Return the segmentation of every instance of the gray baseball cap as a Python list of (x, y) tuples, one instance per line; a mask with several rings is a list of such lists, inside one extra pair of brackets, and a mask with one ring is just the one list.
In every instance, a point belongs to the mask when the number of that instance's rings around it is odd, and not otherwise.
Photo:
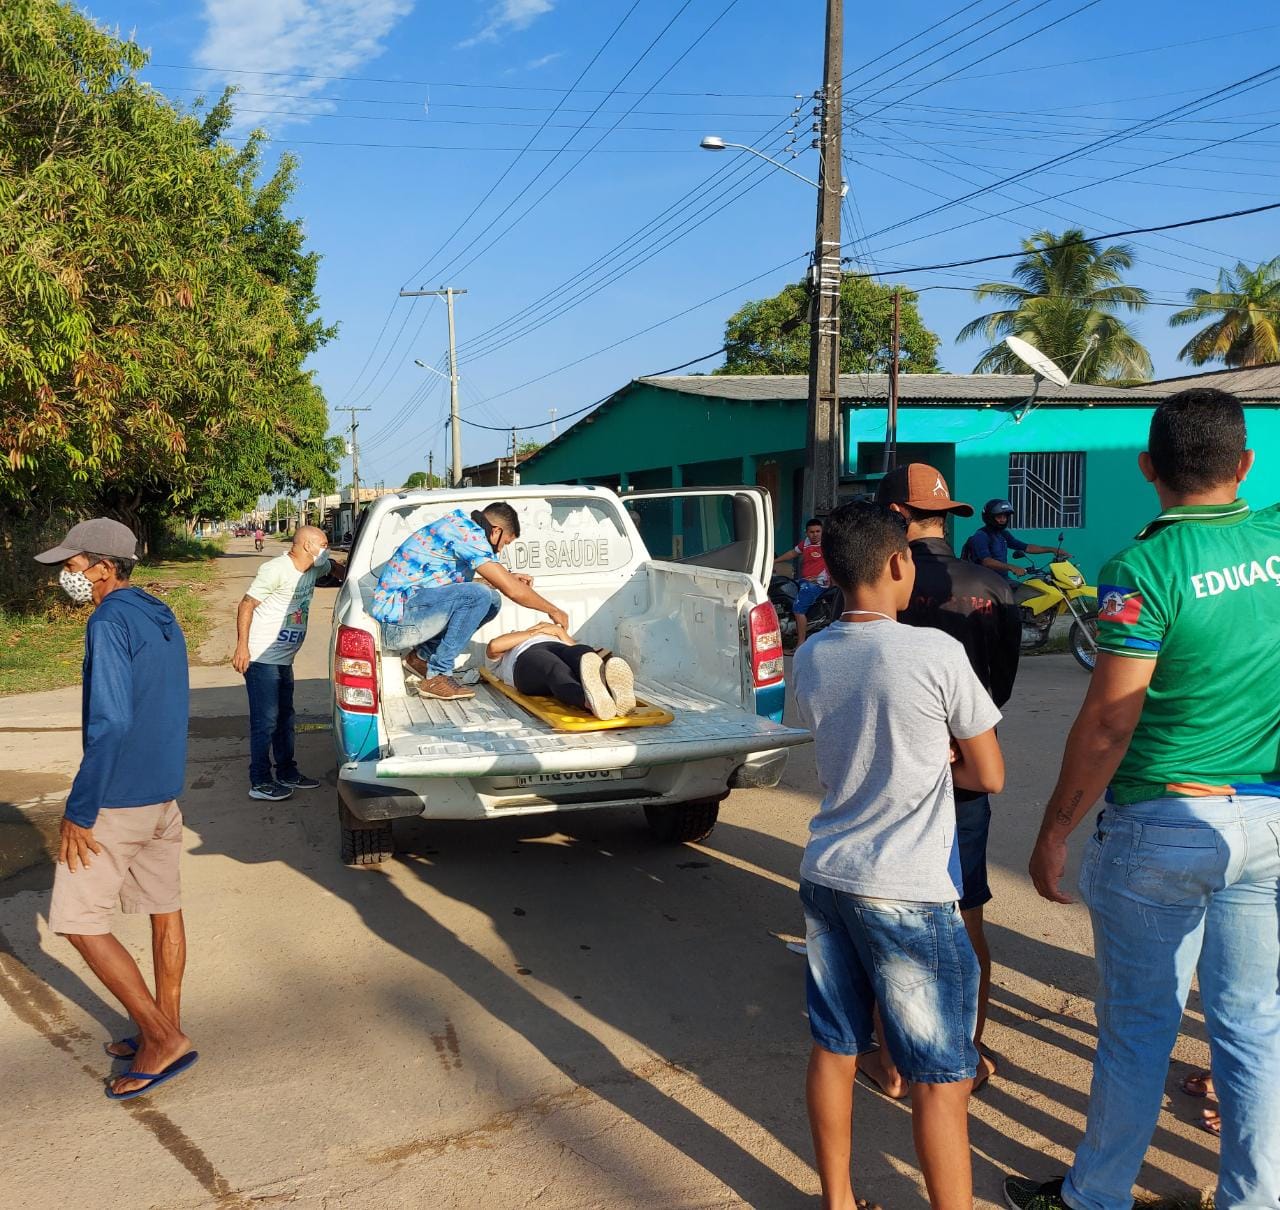
[(59, 564), (78, 554), (91, 553), (121, 558), (137, 559), (137, 541), (133, 532), (125, 525), (109, 518), (100, 517), (80, 522), (72, 527), (58, 545), (34, 556), (37, 561), (47, 564)]

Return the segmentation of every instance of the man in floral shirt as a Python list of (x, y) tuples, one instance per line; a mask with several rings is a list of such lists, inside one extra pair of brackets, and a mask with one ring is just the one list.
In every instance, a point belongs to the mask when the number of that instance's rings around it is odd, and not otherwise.
[(418, 695), (447, 701), (473, 697), (475, 692), (459, 684), (451, 675), (456, 660), (477, 630), (500, 611), (500, 594), (518, 604), (546, 613), (556, 624), (568, 627), (568, 615), (533, 590), (531, 577), (509, 572), (496, 556), (520, 534), (519, 516), (509, 503), (495, 503), (469, 516), (457, 509), (415, 532), (401, 544), (384, 566), (373, 594), (371, 613), (381, 624), (384, 647), (388, 650), (409, 650), (403, 657), (406, 667), (419, 677)]

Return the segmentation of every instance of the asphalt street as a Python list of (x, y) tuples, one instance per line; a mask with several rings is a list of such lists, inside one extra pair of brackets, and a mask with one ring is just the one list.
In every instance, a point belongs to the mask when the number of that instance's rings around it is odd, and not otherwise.
[[(332, 591), (318, 590), (309, 637), (297, 662), (300, 766), (326, 784), (278, 805), (248, 799), (245, 688), (230, 666), (234, 607), (262, 557), (235, 540), (210, 601), (221, 623), (193, 656), (184, 892), (190, 951), (183, 1020), (202, 1057), (190, 1073), (149, 1098), (119, 1106), (104, 1099), (105, 1042), (126, 1027), (65, 942), (47, 931), (51, 841), (79, 755), (79, 687), (0, 699), (0, 1052), (4, 1057), (4, 1204), (28, 1209), (221, 1206), (501, 1208), (817, 1206), (802, 1092), (807, 1047), (802, 961), (784, 943), (802, 927), (795, 882), (808, 819), (818, 803), (811, 747), (797, 750), (778, 790), (733, 793), (707, 843), (665, 849), (650, 841), (638, 813), (593, 812), (474, 824), (407, 824), (398, 837), (402, 855), (380, 868), (350, 869), (339, 863), (325, 659)], [(995, 1206), (1004, 1172), (1060, 1173), (1082, 1131), (1093, 1042), (1091, 941), (1084, 908), (1051, 906), (1036, 897), (1023, 870), (1066, 731), (1087, 680), (1067, 655), (1027, 659), (1001, 731), (1011, 774), (993, 824), (990, 938), (997, 964), (988, 1043), (1003, 1059), (1000, 1075), (974, 1100), (972, 1134), (978, 1205)], [(1202, 1017), (1193, 999), (1169, 1076), (1167, 1100), (1141, 1182), (1149, 1193), (1190, 1199), (1212, 1188), (1217, 1142), (1194, 1124), (1201, 1106), (1176, 1090), (1182, 1074), (1207, 1060)], [(913, 1157), (907, 1109), (860, 1089), (856, 1101), (856, 1190), (892, 1210), (927, 1205)], [(126, 917), (118, 933), (149, 970), (147, 921)]]

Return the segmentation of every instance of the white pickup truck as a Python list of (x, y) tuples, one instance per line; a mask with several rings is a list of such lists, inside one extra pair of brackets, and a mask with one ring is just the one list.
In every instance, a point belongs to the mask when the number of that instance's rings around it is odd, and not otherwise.
[[(331, 644), (333, 703), (342, 857), (352, 865), (376, 864), (395, 852), (391, 820), (402, 817), (461, 820), (594, 808), (643, 808), (650, 830), (662, 841), (700, 840), (713, 829), (721, 802), (734, 787), (768, 787), (780, 781), (789, 747), (809, 741), (808, 732), (783, 726), (783, 654), (777, 617), (765, 591), (774, 549), (768, 496), (759, 488), (681, 489), (619, 496), (601, 487), (528, 485), (503, 488), (409, 491), (381, 498), (362, 514), (335, 606)], [(590, 645), (611, 648), (634, 666), (639, 697), (669, 709), (675, 720), (665, 725), (570, 734), (556, 731), (481, 681), (475, 698), (452, 703), (421, 698), (407, 686), (399, 653), (382, 651), (379, 623), (368, 614), (372, 593), (384, 563), (409, 534), (456, 508), (468, 513), (502, 498), (518, 510), (522, 535), (501, 556), (511, 570), (533, 575), (538, 591), (569, 614), (571, 632)], [(504, 599), (501, 613), (475, 636), (459, 664), (459, 672), (481, 668), (488, 638), (539, 621), (533, 612)]]

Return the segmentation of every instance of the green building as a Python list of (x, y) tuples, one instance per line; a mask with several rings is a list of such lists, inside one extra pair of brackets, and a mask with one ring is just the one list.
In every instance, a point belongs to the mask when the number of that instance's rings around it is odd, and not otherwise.
[[(1030, 408), (1034, 381), (1031, 375), (904, 375), (900, 380), (896, 460), (930, 462), (946, 475), (956, 497), (980, 507), (989, 497), (1008, 496), (1016, 507), (1014, 531), (1029, 541), (1054, 545), (1059, 532), (1087, 578), (1094, 579), (1102, 564), (1157, 512), (1156, 499), (1136, 468), (1153, 408), (1160, 400), (1196, 384), (1232, 391), (1246, 404), (1251, 446), (1258, 452), (1258, 464), (1244, 490), (1255, 506), (1280, 500), (1280, 364), (1202, 374), (1126, 388), (1042, 384)], [(787, 549), (801, 533), (807, 379), (800, 376), (676, 376), (641, 378), (632, 382), (522, 463), (523, 482), (599, 484), (623, 492), (660, 488), (756, 484), (768, 488), (773, 502), (777, 550)], [(883, 466), (888, 383), (884, 375), (842, 375), (843, 455), (842, 491), (849, 496), (872, 488)], [(952, 537), (957, 547), (981, 521), (958, 521)]]

